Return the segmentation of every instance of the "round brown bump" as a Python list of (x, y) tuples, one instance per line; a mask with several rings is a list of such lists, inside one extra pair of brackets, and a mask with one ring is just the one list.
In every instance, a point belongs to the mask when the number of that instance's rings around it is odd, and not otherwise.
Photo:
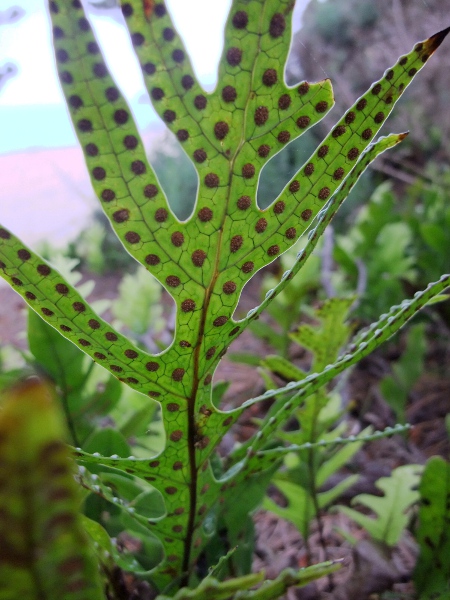
[(179, 141), (182, 142), (186, 141), (189, 137), (189, 133), (188, 131), (184, 129), (181, 129), (177, 131), (176, 136)]
[(392, 79), (394, 75), (394, 71), (392, 69), (388, 71), (385, 78), (389, 81), (392, 80)]
[(97, 352), (95, 352), (93, 356), (99, 360), (105, 360), (106, 358), (106, 357), (103, 353)]
[(285, 208), (285, 202), (281, 201), (277, 201), (274, 206), (274, 210), (273, 208), (275, 214), (280, 214), (284, 212)]
[(176, 525), (172, 527), (172, 531), (176, 533), (181, 533), (183, 530), (183, 526), (181, 525)]
[(155, 220), (160, 223), (164, 222), (166, 221), (168, 217), (168, 213), (166, 209), (162, 208), (158, 209), (157, 209), (155, 213)]
[(230, 295), (234, 293), (236, 291), (237, 287), (235, 283), (231, 281), (229, 281), (224, 284), (222, 289), (225, 294)]
[(175, 49), (172, 54), (172, 59), (173, 57), (174, 62), (179, 63), (183, 62), (185, 58), (185, 56), (184, 52), (180, 49)]
[(368, 140), (372, 137), (373, 133), (371, 129), (369, 128), (368, 128), (364, 130), (361, 135), (363, 139)]
[(208, 222), (209, 221), (213, 218), (213, 214), (212, 210), (207, 207), (202, 207), (198, 213), (198, 217), (200, 221), (204, 222)]
[(166, 407), (169, 412), (175, 412), (179, 411), (179, 405), (175, 403), (168, 403)]
[(85, 305), (81, 302), (77, 301), (72, 304), (72, 306), (75, 311), (80, 313), (85, 311), (86, 309)]
[(296, 122), (298, 127), (302, 129), (307, 128), (310, 123), (311, 120), (310, 117), (306, 116), (300, 116), (297, 120)]
[(173, 29), (166, 27), (163, 31), (163, 37), (165, 41), (169, 41), (169, 42), (173, 40), (175, 36), (175, 31), (174, 33)]
[(97, 146), (93, 143), (90, 143), (85, 146), (85, 151), (87, 155), (92, 157), (97, 156), (99, 151)]
[(384, 121), (385, 116), (383, 112), (379, 112), (375, 115), (374, 119), (375, 123), (379, 124)]
[(182, 78), (181, 83), (183, 88), (187, 91), (193, 87), (194, 83), (194, 79), (189, 75), (184, 75)]
[(296, 237), (297, 233), (295, 228), (293, 227), (286, 229), (285, 235), (287, 239), (293, 239)]
[(377, 83), (372, 89), (371, 91), (373, 95), (378, 95), (380, 92), (382, 88), (381, 84), (379, 83)]
[(171, 236), (171, 240), (172, 244), (176, 247), (180, 247), (183, 245), (184, 241), (184, 235), (180, 232), (176, 231), (178, 232), (174, 232)]
[(96, 63), (93, 67), (93, 72), (96, 77), (101, 78), (102, 78), (108, 75), (108, 71), (106, 65), (102, 62), (100, 63)]
[(62, 295), (66, 295), (69, 293), (69, 289), (68, 286), (62, 283), (58, 283), (55, 287), (56, 291)]
[[(33, 301), (31, 300), (36, 300), (36, 296), (32, 293), (30, 292), (26, 292), (25, 295), (27, 299)], [(64, 327), (66, 326), (61, 326), (61, 328)]]
[(202, 110), (206, 108), (207, 102), (207, 98), (203, 95), (197, 95), (194, 100), (194, 105), (197, 109)]
[(131, 5), (129, 3), (125, 3), (127, 4), (122, 5), (121, 9), (124, 16), (126, 18), (130, 17), (133, 13), (133, 9)]
[(175, 495), (173, 494), (177, 493), (177, 488), (173, 486), (169, 486), (165, 488), (165, 492), (169, 495)]
[(176, 114), (173, 110), (167, 109), (163, 114), (163, 120), (167, 123), (172, 123), (176, 118)]
[(350, 160), (354, 160), (358, 157), (359, 153), (359, 151), (356, 147), (352, 147), (354, 148), (351, 148), (347, 155), (348, 159)]
[(338, 126), (333, 130), (332, 135), (335, 138), (339, 137), (345, 133), (346, 131), (346, 127), (342, 125)]
[(252, 178), (255, 174), (255, 168), (253, 164), (249, 163), (246, 163), (242, 168), (242, 176), (247, 179), (248, 179)]
[(254, 269), (254, 264), (252, 261), (248, 261), (244, 263), (241, 268), (242, 272), (247, 274), (253, 271)]
[(106, 178), (106, 172), (104, 168), (100, 167), (96, 167), (92, 170), (92, 174), (95, 180), (100, 181)]
[(274, 85), (277, 81), (278, 75), (277, 77), (277, 73), (275, 69), (267, 69), (264, 73), (262, 77), (263, 84), (266, 86), (270, 87)]
[(59, 12), (59, 8), (57, 4), (54, 0), (52, 0), (50, 3), (50, 11), (55, 14), (58, 14)]
[(157, 398), (162, 395), (161, 394), (161, 393), (156, 391), (149, 391), (148, 394), (148, 396), (153, 398)]
[[(54, 312), (49, 309), (45, 308), (41, 308), (41, 312), (46, 316), (53, 316), (54, 314)], [(81, 342), (81, 340), (78, 341)]]
[(288, 94), (284, 94), (279, 98), (278, 102), (278, 106), (280, 110), (285, 110), (289, 107), (291, 103), (291, 99), (289, 95)]
[(205, 176), (204, 180), (205, 184), (208, 188), (214, 188), (218, 187), (220, 181), (218, 175), (214, 173), (209, 173)]
[(248, 22), (248, 16), (246, 12), (244, 11), (237, 11), (234, 15), (232, 20), (233, 26), (237, 29), (243, 29), (247, 26)]
[(367, 101), (365, 98), (361, 98), (356, 105), (357, 110), (362, 111), (367, 105)]
[(175, 288), (179, 286), (181, 282), (180, 281), (179, 277), (175, 276), (171, 275), (173, 276), (169, 276), (166, 278), (166, 282), (169, 287), (171, 287)]
[(326, 145), (322, 145), (318, 150), (318, 157), (321, 158), (325, 157), (328, 153), (329, 151), (329, 147)]
[(105, 333), (105, 338), (109, 341), (113, 341), (113, 342), (117, 341), (118, 338), (116, 334), (112, 332), (109, 332)]
[(160, 259), (157, 255), (151, 254), (150, 254), (145, 257), (145, 262), (149, 265), (154, 266), (159, 264), (160, 263)]
[(315, 169), (314, 165), (313, 163), (309, 163), (305, 166), (304, 171), (305, 175), (309, 176), (313, 174)]
[(158, 3), (160, 4), (156, 4), (154, 11), (156, 16), (161, 17), (163, 17), (166, 13), (166, 7), (163, 5), (165, 4)]
[(393, 101), (393, 96), (391, 95), (387, 95), (389, 96), (386, 96), (384, 100), (386, 104), (390, 105)]
[(408, 75), (411, 77), (412, 77), (417, 73), (417, 69), (416, 68), (412, 68), (408, 71)]
[(143, 70), (145, 74), (149, 75), (153, 75), (156, 71), (156, 66), (155, 64), (151, 62), (146, 62), (142, 67)]
[(194, 151), (193, 156), (194, 160), (198, 163), (202, 163), (207, 159), (207, 155), (204, 149), (198, 149)]
[(106, 202), (110, 202), (115, 199), (115, 193), (114, 191), (109, 189), (104, 189), (106, 190), (103, 190), (101, 195), (102, 199)]
[(210, 348), (209, 348), (206, 353), (205, 355), (207, 360), (210, 360), (214, 355), (216, 351), (216, 347), (214, 346)]
[(215, 137), (219, 140), (223, 140), (225, 138), (229, 131), (229, 127), (227, 123), (222, 121), (215, 123), (214, 130)]
[(69, 56), (67, 51), (64, 49), (58, 49), (55, 54), (56, 58), (59, 63), (64, 63), (68, 61), (69, 60)]
[(286, 23), (285, 18), (282, 13), (275, 13), (272, 18), (269, 27), (269, 33), (272, 38), (277, 38), (281, 36), (284, 32), (286, 27)]
[(181, 304), (181, 310), (186, 313), (194, 311), (196, 307), (196, 305), (195, 301), (191, 299), (186, 299), (188, 300), (184, 300)]
[(227, 61), (230, 66), (235, 66), (239, 65), (242, 59), (242, 52), (239, 48), (235, 47), (232, 47), (228, 49), (226, 57)]
[(280, 251), (279, 246), (277, 245), (273, 245), (268, 248), (267, 253), (269, 256), (273, 256), (277, 255)]
[(163, 90), (161, 88), (157, 87), (156, 87), (151, 90), (151, 94), (152, 98), (156, 101), (160, 101), (164, 96), (165, 95)]
[(308, 221), (311, 217), (312, 215), (312, 210), (310, 209), (306, 209), (301, 213), (301, 217), (304, 221)]
[(17, 254), (20, 259), (24, 261), (28, 260), (31, 258), (31, 254), (28, 250), (24, 249), (19, 249), (21, 250), (18, 250)]
[(170, 435), (170, 436), (171, 441), (177, 442), (177, 441), (181, 440), (183, 436), (183, 432), (180, 430), (174, 430)]
[(230, 249), (231, 253), (235, 253), (236, 252), (241, 248), (243, 243), (243, 239), (241, 235), (235, 235), (237, 236), (233, 236), (230, 242)]
[(88, 322), (89, 327), (95, 330), (100, 328), (100, 324), (97, 320), (93, 319), (90, 319)]
[(23, 282), (19, 279), (15, 277), (12, 277), (11, 279), (14, 285), (18, 286), (22, 286), (23, 284)]
[(268, 224), (266, 219), (264, 218), (260, 218), (257, 222), (255, 226), (255, 229), (257, 233), (261, 233), (264, 232), (267, 227)]
[(51, 273), (51, 269), (47, 265), (41, 264), (37, 266), (37, 270), (39, 274), (43, 276), (47, 276)]
[(144, 196), (148, 198), (154, 198), (158, 193), (158, 188), (153, 184), (149, 184), (145, 186), (144, 191)]
[(299, 95), (303, 96), (303, 95), (307, 94), (310, 88), (310, 86), (308, 82), (302, 82), (297, 89)]
[(182, 380), (185, 373), (185, 370), (182, 368), (176, 368), (172, 373), (172, 378), (173, 380), (178, 382)]
[(131, 231), (130, 231), (125, 234), (125, 239), (128, 243), (133, 244), (135, 244), (139, 242), (140, 240), (141, 239), (139, 234), (135, 232)]
[(129, 213), (128, 209), (121, 209), (115, 212), (114, 212), (112, 216), (114, 221), (118, 223), (122, 223), (128, 220), (129, 218)]
[(192, 253), (191, 258), (192, 261), (195, 266), (199, 267), (203, 266), (204, 261), (207, 257), (206, 253), (203, 250), (200, 249), (196, 250)]
[(228, 317), (224, 316), (219, 316), (213, 321), (213, 325), (216, 327), (218, 327), (222, 326), (228, 321)]
[(159, 365), (157, 362), (151, 361), (149, 362), (147, 362), (145, 366), (148, 371), (151, 372), (155, 372), (159, 369)]
[(123, 125), (124, 124), (128, 121), (129, 117), (129, 115), (127, 111), (123, 109), (117, 109), (114, 114), (114, 118), (115, 122), (119, 125)]
[(238, 326), (234, 328), (230, 331), (229, 336), (230, 337), (235, 335), (239, 332), (240, 328)]
[(82, 132), (92, 132), (92, 123), (90, 120), (86, 119), (82, 119), (78, 121), (77, 125), (78, 129)]
[(325, 113), (328, 107), (328, 103), (325, 101), (321, 101), (316, 104), (315, 108), (317, 113)]
[(299, 191), (300, 187), (300, 185), (299, 181), (295, 180), (291, 182), (289, 186), (289, 190), (291, 193), (295, 193)]
[(81, 345), (85, 347), (89, 346), (92, 344), (87, 340), (83, 339), (79, 339), (78, 342)]
[(143, 175), (146, 171), (146, 166), (144, 162), (140, 160), (137, 160), (132, 162), (131, 167), (132, 172), (137, 175)]
[(73, 96), (70, 96), (68, 101), (70, 106), (75, 109), (78, 109), (83, 106), (83, 102), (81, 98), (80, 97), (76, 95), (71, 95)]
[(237, 202), (237, 207), (241, 210), (247, 210), (251, 205), (251, 198), (248, 196), (244, 195), (239, 198)]
[(128, 350), (125, 350), (124, 354), (127, 358), (134, 359), (138, 357), (139, 356), (137, 352), (131, 349), (126, 349)]
[(235, 88), (233, 86), (227, 85), (222, 90), (222, 98), (226, 103), (230, 103), (235, 101), (237, 96), (237, 92)]
[(260, 157), (263, 158), (267, 157), (270, 152), (270, 146), (266, 144), (264, 144), (259, 147), (257, 152)]
[(140, 382), (135, 378), (131, 377), (127, 377), (125, 381), (130, 384), (137, 384)]
[(136, 32), (131, 35), (131, 38), (133, 46), (137, 47), (142, 46), (145, 40), (144, 36), (139, 32)]
[(290, 139), (290, 133), (286, 130), (284, 130), (280, 132), (279, 133), (277, 137), (277, 138), (279, 142), (284, 144), (288, 142)]
[(55, 39), (61, 39), (65, 37), (65, 33), (64, 32), (60, 27), (56, 26), (54, 27), (53, 28), (53, 35)]
[(180, 461), (176, 461), (173, 465), (173, 470), (181, 470), (183, 467), (183, 463)]
[(349, 111), (345, 117), (345, 122), (348, 126), (349, 125), (355, 121), (356, 116), (354, 112), (353, 111)]
[(333, 175), (333, 179), (338, 180), (342, 179), (345, 173), (344, 169), (342, 167), (338, 167), (340, 168), (336, 169)]
[(328, 198), (330, 194), (330, 189), (327, 187), (322, 187), (318, 195), (319, 199), (324, 200)]
[(257, 126), (261, 126), (265, 124), (267, 121), (269, 117), (269, 111), (267, 107), (265, 106), (259, 106), (255, 111), (254, 117), (254, 121)]
[(63, 84), (72, 84), (73, 82), (73, 77), (71, 73), (67, 71), (63, 71), (65, 72), (60, 73), (60, 78)]
[(185, 340), (182, 340), (179, 342), (179, 346), (185, 348), (189, 348), (191, 347), (191, 343)]

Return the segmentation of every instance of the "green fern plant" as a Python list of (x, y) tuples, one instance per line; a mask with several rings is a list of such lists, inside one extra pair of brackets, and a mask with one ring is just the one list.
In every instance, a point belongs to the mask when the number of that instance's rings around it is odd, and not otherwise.
[[(0, 228), (0, 269), (5, 279), (46, 322), (124, 383), (161, 404), (166, 436), (165, 448), (158, 455), (144, 458), (107, 457), (77, 449), (75, 454), (83, 466), (78, 477), (82, 486), (115, 507), (129, 530), (161, 544), (161, 561), (145, 569), (134, 561), (122, 563), (126, 569), (146, 574), (158, 590), (172, 596), (183, 586), (194, 586), (203, 575), (196, 567), (200, 556), (206, 554), (220, 526), (225, 526), (232, 545), (242, 536), (247, 516), (261, 500), (284, 450), (270, 448), (272, 437), (296, 407), (341, 372), (371, 352), (449, 284), (446, 275), (411, 300), (394, 308), (352, 342), (347, 353), (321, 372), (249, 400), (233, 411), (223, 412), (211, 399), (214, 369), (232, 342), (256, 319), (305, 263), (326, 227), (363, 171), (379, 154), (403, 140), (405, 133), (373, 140), (402, 93), (448, 33), (448, 29), (418, 44), (404, 56), (347, 111), (316, 151), (266, 210), (258, 209), (255, 192), (262, 167), (276, 154), (316, 123), (332, 108), (333, 99), (330, 80), (288, 87), (282, 74), (289, 48), (292, 0), (234, 0), (226, 26), (225, 45), (216, 91), (207, 94), (197, 82), (188, 57), (163, 2), (135, 0), (120, 3), (152, 103), (195, 166), (200, 180), (193, 214), (185, 221), (177, 220), (147, 159), (129, 107), (110, 75), (80, 1), (49, 1), (58, 74), (96, 193), (125, 249), (170, 292), (178, 309), (173, 343), (159, 355), (146, 352), (104, 321), (60, 273), (4, 228)], [(239, 322), (232, 318), (243, 287), (257, 271), (287, 251), (308, 228), (308, 239), (294, 264), (263, 302)], [(281, 397), (289, 391), (289, 398), (267, 419), (250, 443), (233, 451), (224, 464), (215, 454), (216, 445), (247, 408), (270, 397)], [(295, 575), (283, 574), (279, 582), (238, 597), (275, 598), (287, 588), (336, 569), (333, 564)], [(212, 579), (208, 588), (179, 597), (216, 598), (234, 596), (234, 591)], [(160, 500), (160, 511), (154, 510), (155, 489)]]

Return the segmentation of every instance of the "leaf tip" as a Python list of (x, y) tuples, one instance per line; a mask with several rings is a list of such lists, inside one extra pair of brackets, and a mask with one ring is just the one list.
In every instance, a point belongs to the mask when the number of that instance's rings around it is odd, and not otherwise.
[(442, 43), (450, 31), (450, 27), (446, 27), (448, 28), (444, 29), (430, 37), (429, 39), (424, 42), (424, 46), (430, 55), (433, 54)]
[(404, 140), (408, 136), (410, 132), (408, 131), (398, 134), (398, 141), (400, 142)]

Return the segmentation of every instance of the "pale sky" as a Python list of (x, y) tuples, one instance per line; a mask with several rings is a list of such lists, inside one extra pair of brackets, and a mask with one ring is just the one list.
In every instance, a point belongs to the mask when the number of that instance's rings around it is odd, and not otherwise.
[[(56, 72), (51, 44), (49, 19), (46, 8), (48, 0), (0, 0), (0, 13), (14, 6), (23, 8), (26, 15), (14, 23), (0, 26), (0, 69), (7, 63), (14, 63), (18, 69), (18, 74), (7, 81), (0, 91), (0, 120), (2, 124), (2, 135), (0, 139), (0, 154), (35, 146), (66, 146), (75, 144), (75, 138), (68, 119)], [(223, 30), (225, 21), (231, 5), (231, 0), (167, 0), (167, 4), (179, 32), (183, 38), (200, 81), (206, 89), (213, 89), (216, 82), (218, 63), (223, 46)], [(104, 51), (110, 70), (130, 103), (139, 127), (143, 129), (159, 121), (149, 102), (142, 79), (142, 74), (125, 30), (120, 11), (104, 11), (112, 17), (94, 15), (90, 17)], [(302, 12), (309, 0), (297, 0), (293, 21), (298, 29)]]

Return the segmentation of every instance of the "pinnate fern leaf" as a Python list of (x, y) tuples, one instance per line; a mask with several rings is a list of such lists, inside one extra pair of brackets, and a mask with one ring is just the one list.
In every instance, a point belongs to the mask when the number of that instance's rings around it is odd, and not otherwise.
[[(154, 581), (162, 589), (181, 574), (190, 573), (211, 532), (202, 526), (208, 515), (215, 514), (233, 498), (233, 487), (274, 464), (276, 457), (261, 454), (268, 440), (296, 404), (386, 339), (423, 305), (446, 286), (442, 280), (375, 330), (370, 330), (353, 351), (322, 375), (313, 375), (289, 389), (298, 393), (258, 434), (247, 454), (233, 456), (231, 470), (219, 482), (207, 461), (219, 441), (246, 407), (262, 398), (253, 399), (231, 413), (223, 413), (211, 403), (211, 383), (216, 366), (232, 341), (258, 316), (303, 264), (358, 177), (377, 155), (405, 138), (403, 133), (372, 142), (400, 96), (447, 34), (448, 29), (421, 43), (403, 57), (351, 107), (268, 208), (260, 211), (255, 201), (259, 173), (268, 160), (321, 119), (334, 104), (330, 82), (303, 83), (290, 87), (284, 83), (284, 68), (289, 48), (293, 2), (289, 0), (234, 0), (225, 29), (225, 46), (219, 70), (219, 83), (215, 91), (207, 94), (197, 81), (180, 38), (174, 28), (164, 2), (121, 1), (123, 15), (153, 105), (194, 164), (200, 180), (193, 214), (185, 221), (177, 220), (149, 162), (127, 103), (110, 74), (80, 1), (50, 0), (49, 5), (59, 77), (96, 194), (126, 250), (158, 280), (173, 297), (178, 311), (173, 343), (161, 354), (147, 353), (105, 322), (61, 275), (4, 228), (0, 228), (0, 270), (7, 281), (48, 323), (126, 384), (161, 403), (166, 432), (166, 446), (161, 454), (147, 461), (83, 456), (83, 460), (101, 463), (145, 479), (160, 490), (167, 510), (163, 519), (147, 519), (147, 526), (164, 546), (165, 558), (153, 573)], [(317, 217), (317, 223), (295, 265), (263, 303), (240, 322), (232, 319), (242, 288), (253, 275), (293, 245)]]

